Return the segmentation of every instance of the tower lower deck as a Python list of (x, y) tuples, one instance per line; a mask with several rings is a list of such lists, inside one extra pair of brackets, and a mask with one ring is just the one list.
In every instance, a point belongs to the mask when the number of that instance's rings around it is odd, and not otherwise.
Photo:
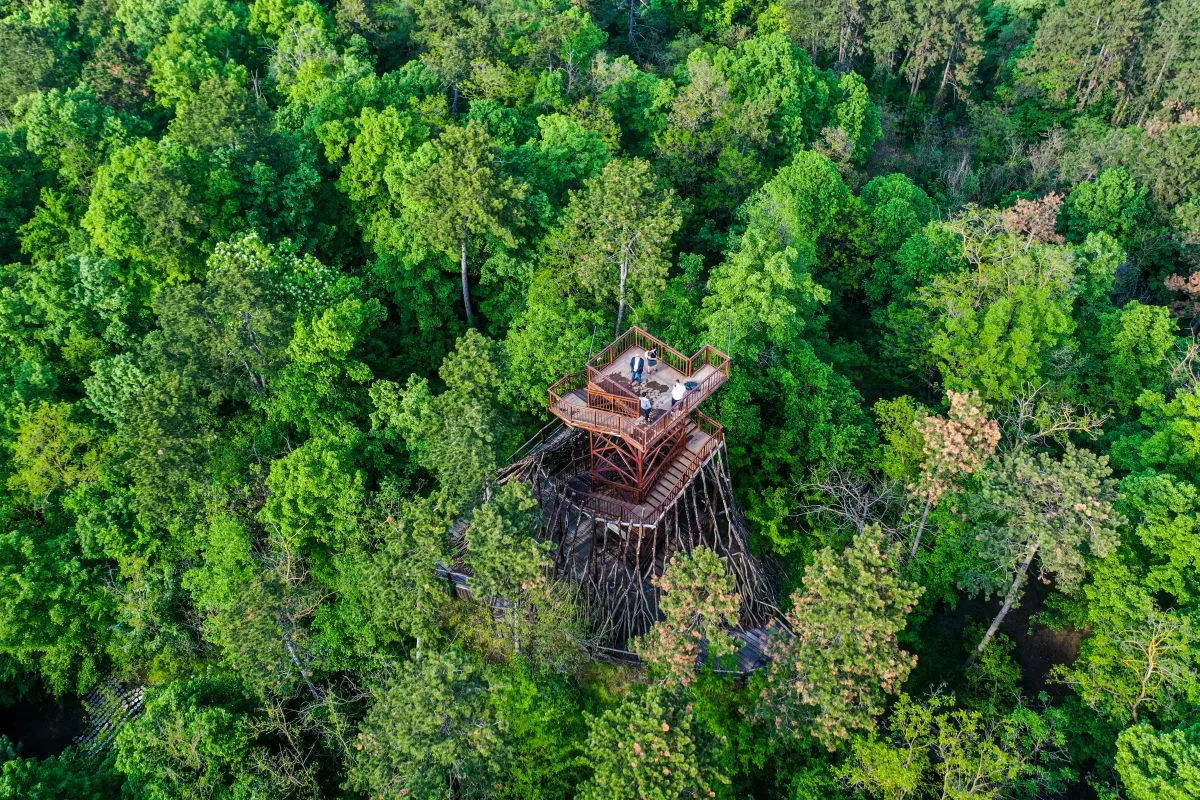
[(543, 510), (543, 536), (554, 544), (555, 572), (579, 586), (603, 638), (615, 647), (624, 647), (630, 638), (644, 633), (658, 618), (659, 591), (654, 584), (674, 555), (704, 545), (723, 557), (732, 573), (744, 602), (742, 627), (757, 628), (773, 617), (769, 604), (770, 590), (760, 564), (748, 552), (746, 524), (735, 502), (725, 460), (723, 440), (704, 433), (693, 437), (688, 451), (693, 462), (685, 478), (663, 476), (663, 491), (654, 493), (655, 501), (635, 504), (616, 500), (601, 487), (593, 487), (588, 433), (562, 427), (508, 468), (502, 480), (520, 479), (531, 484)]

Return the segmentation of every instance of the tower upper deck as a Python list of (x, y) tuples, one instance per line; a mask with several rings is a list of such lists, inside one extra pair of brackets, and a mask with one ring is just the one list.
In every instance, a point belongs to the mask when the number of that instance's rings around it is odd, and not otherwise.
[[(720, 387), (729, 376), (730, 357), (708, 344), (689, 357), (638, 327), (632, 327), (589, 361), (585, 369), (565, 376), (549, 388), (549, 404), (552, 412), (570, 426), (620, 438), (641, 452), (650, 449), (666, 435), (686, 424), (689, 414)], [(630, 359), (656, 348), (658, 353), (658, 369), (644, 372), (644, 385), (640, 388), (632, 382)], [(676, 380), (684, 384), (686, 392), (682, 401), (671, 407), (670, 392)], [(640, 399), (643, 394), (651, 399), (653, 406), (648, 422), (641, 416)]]

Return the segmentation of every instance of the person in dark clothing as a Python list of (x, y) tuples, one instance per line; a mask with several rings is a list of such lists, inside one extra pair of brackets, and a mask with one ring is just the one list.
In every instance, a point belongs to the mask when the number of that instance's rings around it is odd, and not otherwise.
[(643, 378), (643, 373), (645, 368), (646, 360), (642, 353), (636, 353), (630, 360), (630, 364), (631, 382), (635, 384), (640, 383)]
[(646, 355), (649, 375), (653, 375), (656, 373), (658, 366), (658, 349), (657, 346), (650, 348)]

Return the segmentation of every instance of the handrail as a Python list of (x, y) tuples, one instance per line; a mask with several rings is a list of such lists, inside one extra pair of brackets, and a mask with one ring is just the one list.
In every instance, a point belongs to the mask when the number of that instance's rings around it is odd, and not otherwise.
[(679, 351), (637, 326), (632, 326), (590, 360), (588, 366), (602, 369), (612, 363), (618, 355), (622, 354), (635, 344), (647, 350), (654, 346), (659, 347), (659, 358), (682, 373), (681, 365), (690, 363), (691, 359)]
[[(549, 388), (550, 405), (555, 414), (567, 422), (586, 425), (608, 432), (615, 432), (642, 449), (648, 448), (686, 415), (693, 411), (730, 376), (730, 356), (707, 343), (689, 358), (637, 326), (632, 326), (587, 363), (586, 370), (565, 376)], [(639, 394), (603, 372), (620, 355), (634, 345), (659, 347), (659, 358), (686, 378), (691, 378), (706, 366), (712, 367), (713, 371), (688, 392), (681, 402), (652, 422), (642, 423), (640, 417)], [(587, 386), (587, 391), (583, 406), (563, 401), (566, 395), (580, 390)]]
[(618, 396), (596, 390), (589, 385), (588, 390), (587, 405), (598, 410), (616, 413), (623, 416), (637, 418), (639, 411), (637, 399), (623, 396)]
[[(579, 504), (618, 520), (624, 520), (638, 524), (650, 524), (660, 517), (671, 504), (635, 503), (590, 491), (584, 491), (570, 487), (564, 481), (563, 488), (577, 498)], [(666, 492), (666, 496), (673, 498), (695, 477), (709, 458), (724, 443), (724, 427), (705, 415), (697, 411), (693, 418), (699, 428), (709, 434), (709, 438), (700, 449), (690, 455), (687, 465)], [(649, 486), (654, 489), (654, 481)]]
[(600, 370), (590, 365), (587, 367), (588, 381), (601, 387), (607, 394), (621, 395), (636, 400), (640, 396), (630, 388), (627, 388)]
[(690, 431), (685, 430), (678, 440), (672, 445), (666, 455), (653, 469), (646, 477), (644, 481), (647, 496), (664, 471), (672, 464), (679, 455), (682, 450), (686, 449)]
[(656, 440), (667, 428), (672, 426), (681, 418), (697, 408), (724, 380), (726, 375), (719, 370), (713, 372), (695, 387), (687, 392), (682, 401), (649, 425), (641, 426), (638, 441), (644, 448)]
[(551, 398), (552, 404), (561, 400), (563, 396), (577, 390), (584, 388), (587, 384), (586, 372), (582, 371), (578, 371), (568, 374), (560, 379), (549, 387), (548, 392)]
[[(582, 387), (574, 385), (581, 373), (573, 373), (558, 382), (548, 391), (551, 411), (568, 423), (580, 423), (615, 432), (643, 449), (647, 448), (683, 417), (692, 412), (724, 381), (725, 374), (715, 370), (696, 387), (688, 392), (680, 403), (649, 424), (642, 423), (635, 407), (626, 399), (589, 391), (585, 406), (563, 402), (563, 396)], [(574, 387), (563, 391), (568, 386)]]
[(666, 497), (675, 497), (699, 471), (712, 453), (723, 443), (723, 428), (718, 425), (719, 435), (710, 437), (704, 444), (689, 460), (688, 467), (683, 470), (666, 492)]
[(701, 411), (696, 410), (693, 417), (698, 429), (711, 436), (717, 437), (723, 440), (724, 436), (724, 430), (723, 426)]

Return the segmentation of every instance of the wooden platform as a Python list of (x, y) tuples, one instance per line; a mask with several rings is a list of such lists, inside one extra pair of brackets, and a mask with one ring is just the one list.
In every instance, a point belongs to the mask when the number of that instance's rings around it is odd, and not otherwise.
[[(690, 377), (660, 361), (656, 368), (646, 367), (641, 384), (633, 384), (630, 367), (630, 359), (643, 351), (638, 347), (630, 347), (601, 372), (631, 397), (649, 396), (653, 404), (651, 422), (669, 411), (672, 390), (676, 381), (686, 384), (691, 381), (704, 394), (693, 401), (698, 404), (708, 397), (723, 381), (718, 382), (706, 380), (716, 373), (715, 367), (705, 364)], [(698, 390), (693, 388), (688, 394)], [(685, 401), (689, 399), (685, 393)]]
[[(589, 361), (585, 370), (565, 376), (548, 389), (550, 411), (570, 426), (621, 438), (640, 451), (649, 449), (719, 388), (728, 379), (730, 358), (709, 344), (689, 358), (635, 326)], [(647, 363), (642, 382), (634, 384), (629, 361), (636, 355), (642, 355), (652, 348), (658, 348), (658, 365), (652, 369)], [(676, 380), (688, 387), (682, 400), (672, 408), (671, 395)], [(652, 408), (648, 422), (641, 414), (640, 401), (643, 395), (650, 399)]]

